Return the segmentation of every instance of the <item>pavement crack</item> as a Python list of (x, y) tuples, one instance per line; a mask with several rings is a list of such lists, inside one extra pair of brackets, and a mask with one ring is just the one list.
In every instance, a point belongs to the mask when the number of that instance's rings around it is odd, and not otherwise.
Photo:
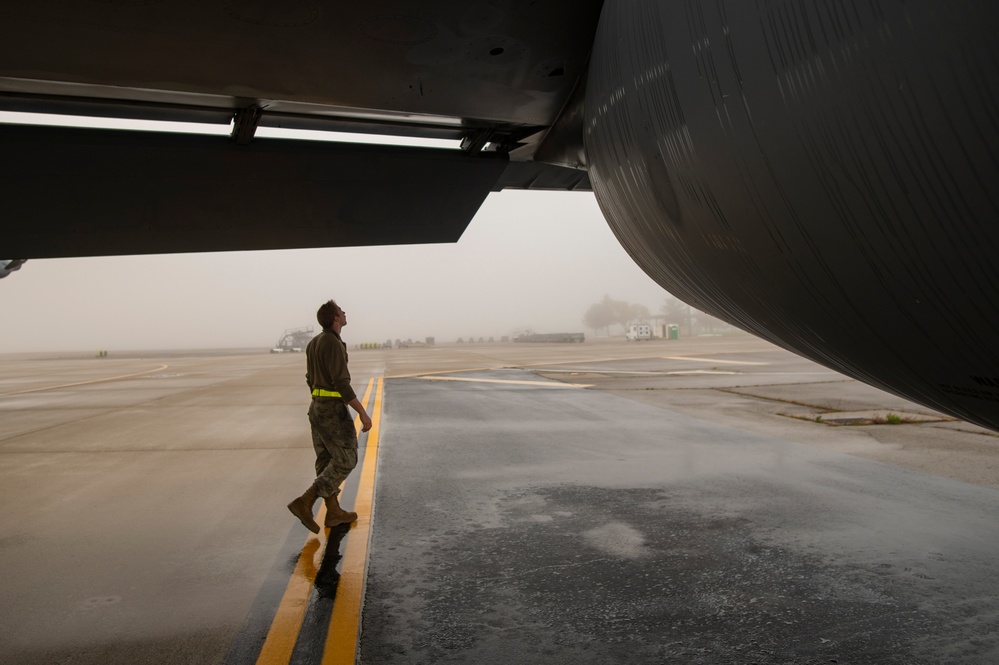
[[(743, 391), (748, 388), (759, 387), (765, 386), (737, 386), (730, 388), (712, 388), (714, 390), (744, 397), (749, 397), (774, 402), (786, 404), (790, 404), (818, 410), (824, 413), (833, 413), (840, 412), (840, 409), (834, 409), (827, 406), (819, 405), (801, 401), (782, 398), (771, 397)], [(833, 382), (822, 382), (825, 383), (835, 383)]]

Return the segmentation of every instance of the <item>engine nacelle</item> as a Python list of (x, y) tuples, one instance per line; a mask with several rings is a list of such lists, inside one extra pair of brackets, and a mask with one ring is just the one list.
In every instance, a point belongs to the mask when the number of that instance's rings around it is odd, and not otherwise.
[(695, 307), (847, 375), (938, 410), (999, 430), (999, 141), (999, 71), (994, 26), (999, 24), (999, 5), (984, 0), (848, 3), (807, 0), (734, 3), (644, 1), (605, 3), (591, 59), (585, 102), (584, 142), (593, 189), (614, 233), (637, 263), (664, 288)]

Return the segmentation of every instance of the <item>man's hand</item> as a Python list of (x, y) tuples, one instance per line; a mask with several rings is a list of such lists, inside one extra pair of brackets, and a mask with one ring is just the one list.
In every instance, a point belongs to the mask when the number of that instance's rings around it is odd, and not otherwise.
[(358, 415), (360, 417), (362, 425), (362, 432), (368, 432), (372, 426), (372, 422), (369, 416), (360, 401), (355, 398), (348, 402), (348, 404)]

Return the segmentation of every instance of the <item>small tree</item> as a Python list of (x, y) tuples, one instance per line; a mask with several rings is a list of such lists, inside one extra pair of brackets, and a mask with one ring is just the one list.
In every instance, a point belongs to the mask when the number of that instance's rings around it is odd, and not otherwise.
[(686, 335), (692, 335), (692, 308), (675, 297), (671, 296), (664, 301), (661, 310), (662, 315), (666, 318), (668, 323), (673, 323), (682, 324)]
[(596, 337), (599, 330), (605, 330), (605, 333), (609, 335), (609, 326), (616, 322), (616, 314), (614, 308), (614, 301), (606, 294), (601, 301), (591, 306), (585, 314), (582, 321), (585, 326), (593, 330)]
[(647, 321), (651, 316), (649, 308), (644, 305), (638, 304), (631, 304), (629, 307), (629, 317), (628, 322), (634, 322)]
[(614, 322), (620, 324), (624, 330), (627, 330), (627, 326), (631, 323), (638, 320), (646, 319), (650, 316), (648, 308), (643, 305), (634, 304), (623, 301), (615, 300), (604, 297), (609, 301), (611, 309), (614, 313)]
[(628, 303), (628, 302), (614, 299), (605, 294), (602, 300), (589, 308), (583, 318), (584, 325), (594, 330), (594, 334), (603, 329), (609, 336), (609, 327), (614, 324), (619, 324), (626, 330), (629, 323), (636, 321), (649, 319), (650, 315), (649, 309), (644, 305)]

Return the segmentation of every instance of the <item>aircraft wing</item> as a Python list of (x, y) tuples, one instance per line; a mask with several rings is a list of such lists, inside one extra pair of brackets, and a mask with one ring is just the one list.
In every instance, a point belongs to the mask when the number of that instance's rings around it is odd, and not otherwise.
[[(598, 0), (472, 4), (459, 1), (328, 3), (304, 0), (277, 3), (260, 0), (83, 2), (58, 0), (36, 3), (5, 3), (0, 9), (0, 110), (233, 125), (232, 136), (186, 135), (43, 126), (0, 125), (4, 203), (2, 253), (27, 258), (456, 241), (488, 193), (505, 188), (590, 190), (587, 172), (533, 161), (533, 153), (581, 82), (602, 5)], [(452, 150), (253, 138), (259, 127), (323, 130), (453, 140), (462, 147)]]

